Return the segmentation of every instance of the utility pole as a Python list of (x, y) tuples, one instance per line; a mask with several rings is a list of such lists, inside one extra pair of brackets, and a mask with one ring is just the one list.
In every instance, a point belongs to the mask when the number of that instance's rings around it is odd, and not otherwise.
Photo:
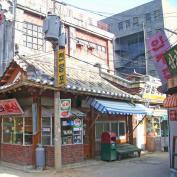
[[(63, 86), (64, 86), (65, 82), (66, 82), (65, 78), (66, 78), (65, 68), (65, 64), (62, 63), (62, 66), (60, 65), (61, 59), (63, 63), (63, 61), (65, 58), (65, 52), (61, 52), (65, 50), (61, 50), (66, 47), (65, 46), (65, 35), (62, 31), (62, 24), (60, 19), (61, 18), (56, 15), (55, 14), (55, 5), (56, 1), (54, 0), (53, 1), (53, 14), (50, 13), (45, 20), (43, 26), (43, 30), (45, 34), (45, 39), (52, 43), (53, 48), (54, 52), (54, 81), (55, 81), (54, 85), (56, 89), (54, 92), (54, 128), (55, 136), (54, 143), (55, 167), (56, 171), (61, 171), (62, 169), (62, 165), (61, 140), (61, 123), (60, 114), (61, 106), (60, 93), (59, 88)], [(60, 71), (59, 69), (60, 66)]]
[(148, 55), (147, 50), (146, 37), (146, 30), (144, 22), (143, 21), (143, 26), (144, 40), (144, 44), (145, 58), (145, 74), (148, 75)]
[[(62, 169), (62, 162), (61, 155), (62, 157), (61, 148), (61, 128), (60, 111), (61, 102), (60, 99), (60, 91), (56, 90), (55, 92), (54, 90), (54, 125), (55, 139), (54, 143), (55, 151), (55, 167), (56, 171), (61, 171)], [(58, 65), (57, 59), (58, 61), (58, 55), (59, 45), (57, 44), (53, 44), (54, 56), (54, 72), (55, 86), (57, 89), (58, 85), (58, 80), (57, 73), (58, 75), (58, 70), (57, 63)]]
[[(60, 95), (60, 91), (56, 90), (55, 92), (54, 90), (54, 129), (55, 135), (54, 148), (54, 152), (55, 158), (54, 156), (55, 162), (55, 167), (56, 171), (62, 171), (62, 160), (61, 155), (62, 157), (61, 148), (61, 126), (60, 113), (61, 107), (60, 109), (61, 104)], [(53, 44), (54, 56), (54, 78), (55, 86), (57, 89), (58, 85), (58, 60), (57, 62), (58, 58), (59, 43), (58, 42)], [(53, 14), (55, 15), (56, 4), (55, 0), (53, 0)]]

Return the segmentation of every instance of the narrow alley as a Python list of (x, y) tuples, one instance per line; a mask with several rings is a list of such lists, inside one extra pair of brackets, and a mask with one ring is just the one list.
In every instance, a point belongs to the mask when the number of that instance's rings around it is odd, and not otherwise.
[(169, 164), (168, 153), (162, 152), (159, 152), (155, 153), (149, 153), (141, 156), (141, 158), (133, 158), (125, 159), (120, 161), (106, 162), (98, 160), (92, 161), (87, 162), (85, 166), (83, 166), (72, 168), (65, 167), (62, 173), (56, 173), (54, 169), (48, 169), (42, 172), (30, 171), (16, 170), (11, 168), (4, 165), (0, 165), (0, 177), (35, 177), (89, 177), (123, 177), (168, 177), (169, 175)]

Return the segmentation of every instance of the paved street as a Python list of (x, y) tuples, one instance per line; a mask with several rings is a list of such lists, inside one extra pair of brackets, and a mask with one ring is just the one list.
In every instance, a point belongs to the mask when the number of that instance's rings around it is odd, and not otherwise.
[(62, 173), (56, 173), (53, 169), (49, 169), (42, 172), (38, 172), (34, 171), (25, 172), (21, 170), (16, 170), (8, 167), (4, 165), (4, 164), (0, 166), (0, 177), (54, 177), (168, 177), (169, 175), (169, 166), (168, 153), (156, 153), (152, 154), (148, 154), (144, 155), (143, 154), (141, 158), (130, 158), (125, 160), (119, 161), (110, 162), (96, 161), (90, 161), (84, 164), (87, 166), (69, 169), (68, 167), (64, 169)]

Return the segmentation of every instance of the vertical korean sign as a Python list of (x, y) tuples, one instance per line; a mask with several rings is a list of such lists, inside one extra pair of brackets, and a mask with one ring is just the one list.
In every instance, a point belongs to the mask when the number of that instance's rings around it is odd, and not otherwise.
[(170, 72), (172, 76), (177, 76), (177, 45), (175, 46), (169, 50), (169, 51), (164, 54), (165, 59), (168, 65)]
[(170, 47), (170, 45), (166, 36), (165, 33), (159, 32), (158, 31), (155, 35), (148, 39), (147, 43), (148, 49), (148, 50), (153, 58), (153, 61), (158, 73), (162, 83), (165, 84), (170, 77), (171, 79), (171, 75), (164, 57), (164, 53), (168, 51)]
[(65, 53), (65, 49), (59, 49), (58, 54), (58, 87), (62, 87), (63, 86), (66, 84), (66, 68)]

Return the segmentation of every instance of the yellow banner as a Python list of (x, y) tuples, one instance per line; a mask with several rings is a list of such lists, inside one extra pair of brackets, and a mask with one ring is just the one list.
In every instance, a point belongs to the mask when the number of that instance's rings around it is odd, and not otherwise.
[(66, 61), (65, 54), (65, 49), (59, 49), (58, 54), (58, 87), (61, 87), (65, 85), (66, 83), (66, 63), (65, 59)]
[(163, 102), (166, 97), (165, 94), (160, 95), (159, 93), (159, 95), (155, 94), (145, 93), (143, 96), (143, 98), (148, 99), (153, 102), (160, 102), (158, 101)]

